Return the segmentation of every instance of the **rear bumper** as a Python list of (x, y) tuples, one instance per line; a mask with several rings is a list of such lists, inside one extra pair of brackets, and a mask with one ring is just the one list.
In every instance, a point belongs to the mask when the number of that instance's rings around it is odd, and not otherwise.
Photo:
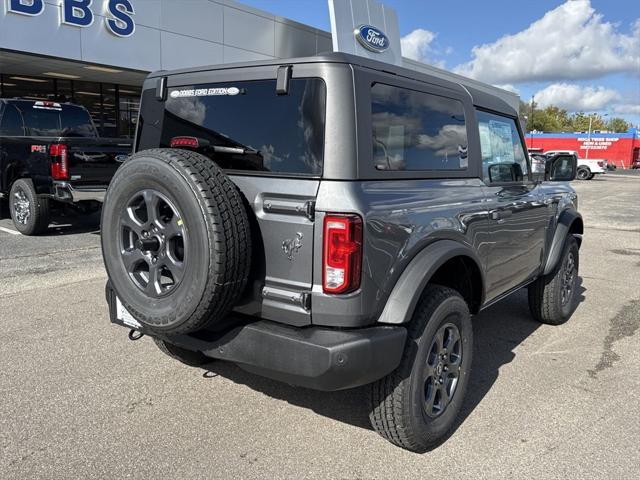
[[(375, 326), (366, 328), (343, 330), (333, 328), (315, 327), (299, 328), (264, 320), (259, 320), (244, 324), (222, 333), (201, 332), (196, 335), (179, 335), (163, 338), (179, 347), (201, 352), (212, 359), (227, 360), (250, 372), (287, 383), (324, 391), (340, 390), (365, 385), (381, 378), (390, 373), (400, 364), (408, 330), (401, 326)], [(116, 318), (115, 294), (107, 284), (107, 299), (109, 306), (111, 323), (132, 328)], [(140, 332), (148, 333), (143, 327)]]
[(53, 187), (53, 198), (59, 201), (71, 203), (75, 203), (83, 201), (94, 201), (103, 202), (106, 193), (107, 187), (103, 186), (90, 186), (79, 188), (73, 187), (70, 183), (61, 181), (55, 181)]

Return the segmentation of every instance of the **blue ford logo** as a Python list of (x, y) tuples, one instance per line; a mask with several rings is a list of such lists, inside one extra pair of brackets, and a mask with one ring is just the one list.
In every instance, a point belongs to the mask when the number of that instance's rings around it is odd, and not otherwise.
[(381, 53), (387, 50), (389, 46), (389, 38), (379, 29), (369, 25), (362, 25), (354, 31), (354, 33), (357, 39), (362, 46), (369, 50), (377, 53)]

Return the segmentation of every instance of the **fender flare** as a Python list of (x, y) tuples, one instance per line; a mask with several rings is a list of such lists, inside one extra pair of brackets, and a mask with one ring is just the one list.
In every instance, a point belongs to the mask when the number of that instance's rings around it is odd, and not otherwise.
[[(468, 247), (458, 242), (451, 240), (440, 240), (425, 247), (414, 257), (401, 274), (394, 287), (379, 318), (377, 323), (394, 324), (403, 324), (409, 322), (424, 290), (430, 280), (439, 268), (450, 259), (460, 256), (470, 257), (477, 265), (481, 275), (484, 287), (484, 273), (477, 255)], [(483, 286), (481, 305), (484, 301), (484, 288)]]
[(549, 274), (556, 266), (562, 253), (566, 237), (570, 232), (575, 222), (579, 222), (577, 226), (578, 231), (573, 234), (579, 235), (583, 235), (583, 223), (582, 216), (576, 211), (572, 209), (568, 210), (564, 210), (560, 215), (556, 225), (556, 229), (551, 244), (543, 272), (543, 276)]

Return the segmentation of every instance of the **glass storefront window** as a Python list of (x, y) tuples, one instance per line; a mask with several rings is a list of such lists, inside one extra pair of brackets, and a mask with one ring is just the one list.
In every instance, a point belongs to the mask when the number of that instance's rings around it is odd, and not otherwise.
[(9, 98), (19, 97), (31, 100), (46, 100), (55, 94), (54, 80), (26, 75), (11, 75), (2, 75), (2, 97)]
[(102, 84), (102, 136), (109, 137), (118, 137), (117, 120), (117, 111), (116, 98), (117, 96), (115, 92), (116, 86), (109, 84)]
[(132, 138), (134, 136), (137, 122), (140, 102), (141, 89), (136, 87), (122, 86), (119, 89), (119, 109), (120, 115), (118, 136), (128, 137)]
[(62, 102), (69, 102), (84, 106), (90, 113), (100, 135), (104, 137), (133, 137), (135, 133), (136, 123), (138, 115), (141, 88), (136, 86), (119, 85), (61, 79), (53, 79), (28, 75), (0, 74), (0, 98), (12, 98), (16, 97), (33, 100), (52, 100)]
[(107, 136), (103, 134), (102, 107), (101, 92), (99, 83), (90, 82), (74, 81), (73, 85), (74, 87), (73, 93), (71, 101), (76, 104), (84, 106), (89, 111), (98, 130), (101, 136)]

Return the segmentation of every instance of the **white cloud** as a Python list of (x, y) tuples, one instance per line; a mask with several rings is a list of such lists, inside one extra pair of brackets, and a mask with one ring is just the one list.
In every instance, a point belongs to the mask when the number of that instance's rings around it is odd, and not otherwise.
[(547, 13), (524, 30), (515, 34), (504, 36), (493, 43), (473, 47), (473, 59), (469, 62), (458, 66), (454, 70), (458, 73), (491, 83), (515, 83), (529, 81), (555, 81), (565, 79), (577, 79), (594, 78), (612, 73), (637, 71), (640, 63), (640, 19), (636, 21), (631, 36), (618, 32), (617, 25), (603, 20), (603, 16), (595, 11), (589, 0), (570, 0)]
[(621, 104), (615, 106), (613, 110), (616, 114), (631, 115), (640, 115), (640, 104)]
[(433, 58), (434, 54), (437, 53), (433, 47), (432, 44), (437, 35), (433, 32), (423, 29), (417, 29), (401, 38), (401, 50), (403, 56), (414, 60), (430, 64), (442, 68), (444, 67), (444, 62), (440, 60), (438, 61)]
[(535, 94), (535, 100), (540, 107), (545, 107), (554, 105), (572, 112), (581, 111), (596, 111), (605, 109), (611, 106), (621, 98), (620, 94), (615, 90), (603, 87), (582, 87), (578, 85), (565, 83), (554, 83)]

